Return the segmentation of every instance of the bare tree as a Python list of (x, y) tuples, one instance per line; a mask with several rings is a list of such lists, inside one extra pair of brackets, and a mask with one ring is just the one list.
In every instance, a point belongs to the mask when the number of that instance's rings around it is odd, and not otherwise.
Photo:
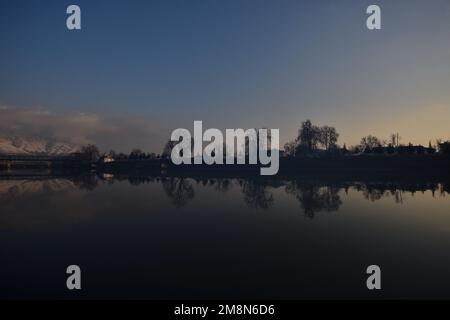
[(382, 144), (380, 140), (376, 137), (371, 135), (369, 135), (362, 138), (360, 144), (362, 150), (367, 149), (365, 148), (373, 149), (373, 148), (382, 146)]
[(321, 145), (328, 151), (336, 147), (336, 145), (339, 135), (334, 127), (324, 126), (320, 128), (319, 129), (319, 133), (320, 137), (319, 137)]
[(390, 135), (390, 144), (394, 147), (398, 147), (399, 145), (399, 141), (401, 138), (398, 133), (394, 133)]
[(91, 161), (96, 161), (98, 160), (100, 156), (100, 152), (97, 146), (93, 145), (94, 144), (91, 144), (81, 147), (80, 152), (81, 156), (85, 159)]
[(296, 140), (291, 140), (293, 141), (287, 142), (284, 146), (284, 151), (285, 155), (290, 157), (294, 157), (296, 152), (297, 142)]
[(310, 120), (305, 120), (307, 121), (302, 122), (301, 127), (299, 130), (298, 135), (297, 142), (298, 140), (299, 144), (305, 146), (307, 151), (311, 152), (316, 149), (318, 144), (320, 140), (320, 131), (318, 127), (313, 125), (312, 124)]

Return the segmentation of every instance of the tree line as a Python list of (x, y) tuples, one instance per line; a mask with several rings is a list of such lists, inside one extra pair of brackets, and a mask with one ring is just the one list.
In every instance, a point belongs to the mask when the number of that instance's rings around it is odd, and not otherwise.
[(388, 140), (381, 139), (373, 135), (369, 135), (362, 137), (359, 144), (348, 148), (344, 142), (342, 147), (338, 145), (339, 134), (334, 127), (326, 126), (319, 126), (313, 125), (309, 119), (301, 123), (297, 136), (294, 140), (290, 141), (284, 145), (284, 152), (286, 157), (299, 157), (314, 153), (325, 154), (348, 154), (371, 153), (433, 153), (438, 152), (446, 154), (450, 154), (450, 141), (444, 141), (438, 138), (433, 145), (430, 139), (428, 147), (424, 147), (420, 145), (413, 145), (412, 143), (404, 144), (400, 143), (401, 138), (398, 133), (391, 134)]
[[(437, 152), (445, 154), (450, 154), (450, 141), (444, 141), (441, 139), (436, 139), (434, 144), (429, 140), (428, 147), (416, 146), (411, 143), (403, 144), (399, 141), (403, 138), (397, 133), (390, 134), (389, 139), (381, 139), (373, 135), (368, 135), (361, 138), (359, 144), (347, 148), (345, 143), (341, 146), (338, 144), (339, 134), (335, 128), (331, 126), (318, 126), (313, 124), (310, 120), (302, 121), (296, 138), (284, 144), (284, 155), (287, 157), (298, 157), (307, 156), (313, 154), (321, 154), (325, 155), (334, 154), (347, 155), (365, 153), (421, 153), (419, 152), (433, 153)], [(92, 144), (81, 147), (79, 151), (75, 155), (83, 159), (91, 161), (96, 161), (102, 158), (110, 158), (116, 160), (151, 160), (166, 159), (170, 157), (170, 153), (176, 142), (168, 141), (160, 154), (152, 153), (147, 153), (139, 149), (135, 148), (128, 154), (122, 153), (118, 153), (112, 150), (107, 153), (101, 153), (98, 147)]]
[(160, 159), (164, 157), (159, 154), (153, 153), (147, 153), (137, 148), (134, 149), (128, 154), (111, 150), (107, 153), (101, 153), (100, 149), (94, 144), (89, 144), (81, 147), (79, 151), (73, 154), (81, 159), (89, 161), (96, 161), (107, 158), (117, 160), (155, 160)]

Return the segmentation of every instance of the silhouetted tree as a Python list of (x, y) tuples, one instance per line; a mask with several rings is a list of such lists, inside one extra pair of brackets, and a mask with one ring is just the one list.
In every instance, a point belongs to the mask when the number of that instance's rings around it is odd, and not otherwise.
[[(163, 151), (161, 155), (162, 158), (171, 158), (171, 155), (173, 148), (180, 142), (176, 141), (169, 140), (165, 145), (163, 149)], [(193, 158), (194, 154), (194, 141), (192, 137), (191, 139), (191, 155)], [(181, 142), (181, 137), (180, 140)]]
[(302, 121), (301, 128), (299, 129), (297, 141), (299, 142), (299, 145), (302, 145), (306, 147), (307, 152), (311, 153), (311, 152), (317, 148), (317, 144), (319, 143), (320, 139), (320, 131), (318, 127), (313, 125), (312, 124), (310, 120), (307, 120), (303, 122)]
[(376, 137), (371, 135), (369, 135), (362, 138), (360, 144), (362, 150), (368, 149), (372, 149), (377, 147), (381, 147), (382, 145), (381, 141)]
[(332, 149), (336, 148), (336, 145), (339, 135), (334, 127), (324, 126), (319, 128), (318, 127), (319, 140), (320, 144), (328, 151)]
[(169, 140), (165, 145), (163, 149), (163, 151), (161, 155), (164, 158), (170, 158), (171, 156), (172, 149), (174, 148), (177, 143), (177, 142)]
[(153, 160), (158, 158), (158, 155), (154, 153), (149, 153), (148, 155), (147, 153), (147, 158), (149, 159), (153, 159)]
[(302, 122), (301, 126), (298, 132), (298, 135), (296, 139), (285, 144), (284, 148), (286, 155), (291, 156), (296, 156), (311, 153), (316, 150), (319, 146), (323, 147), (327, 151), (337, 148), (337, 142), (339, 135), (334, 127), (327, 126), (319, 127), (312, 124), (310, 120), (305, 120), (307, 121)]
[(92, 161), (96, 161), (98, 160), (100, 156), (100, 152), (97, 146), (93, 145), (94, 144), (91, 144), (81, 147), (80, 152), (81, 157), (86, 160)]
[(297, 141), (295, 140), (288, 142), (284, 145), (284, 152), (286, 156), (290, 157), (294, 157), (296, 153)]
[(130, 154), (129, 157), (129, 159), (140, 159), (144, 157), (145, 156), (144, 152), (139, 149), (133, 149)]
[(124, 160), (128, 159), (128, 156), (125, 154), (121, 152), (119, 153), (117, 153), (115, 159), (118, 160)]
[(393, 147), (398, 147), (399, 145), (399, 141), (401, 138), (398, 133), (394, 133), (390, 135), (390, 143), (391, 143)]

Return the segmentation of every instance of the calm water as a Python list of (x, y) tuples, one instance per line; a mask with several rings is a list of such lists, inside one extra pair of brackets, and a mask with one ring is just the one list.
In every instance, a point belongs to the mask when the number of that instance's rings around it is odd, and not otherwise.
[[(149, 298), (153, 299), (224, 298), (356, 298), (360, 297), (389, 298), (450, 298), (450, 210), (449, 183), (406, 183), (292, 180), (203, 179), (155, 177), (120, 179), (106, 175), (105, 179), (91, 178), (0, 180), (0, 249), (1, 255), (0, 298)], [(65, 288), (66, 266), (77, 263), (82, 269), (82, 292), (70, 292)], [(366, 288), (366, 267), (372, 264), (380, 265), (382, 272), (382, 292), (369, 292)]]

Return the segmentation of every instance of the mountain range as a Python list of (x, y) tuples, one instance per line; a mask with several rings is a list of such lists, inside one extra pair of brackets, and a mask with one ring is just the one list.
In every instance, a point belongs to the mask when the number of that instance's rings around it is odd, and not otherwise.
[(54, 140), (56, 139), (48, 139), (37, 137), (26, 137), (14, 135), (7, 135), (3, 136), (0, 136), (0, 154), (30, 155), (64, 155), (79, 151), (79, 146), (70, 143)]

